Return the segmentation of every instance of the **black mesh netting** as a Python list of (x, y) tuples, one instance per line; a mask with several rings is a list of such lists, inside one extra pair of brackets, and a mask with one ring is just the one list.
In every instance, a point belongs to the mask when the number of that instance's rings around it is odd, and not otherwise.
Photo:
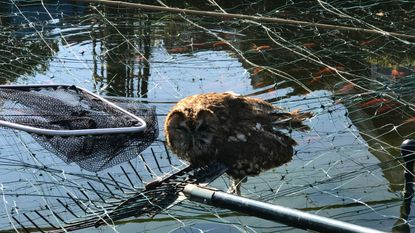
[[(63, 87), (37, 88), (20, 90), (1, 88), (0, 93), (0, 119), (5, 121), (44, 129), (61, 130), (71, 130), (132, 127), (141, 126), (139, 121), (95, 97), (74, 87)], [(96, 172), (134, 158), (151, 144), (158, 135), (158, 128), (154, 108), (140, 104), (131, 105), (122, 103), (132, 113), (143, 118), (148, 125), (147, 129), (141, 133), (120, 133), (97, 135), (73, 136), (53, 136), (37, 134), (32, 134), (33, 138), (45, 148), (58, 156), (67, 163), (75, 162), (82, 168), (92, 172)]]

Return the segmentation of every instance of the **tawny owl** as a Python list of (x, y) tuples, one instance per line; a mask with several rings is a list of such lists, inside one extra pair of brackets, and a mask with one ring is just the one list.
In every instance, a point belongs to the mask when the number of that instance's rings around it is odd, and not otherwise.
[(285, 133), (291, 129), (308, 130), (307, 126), (303, 124), (304, 120), (312, 116), (309, 112), (301, 113), (297, 111), (285, 112), (280, 108), (260, 99), (245, 97), (240, 97), (230, 93), (209, 93), (190, 96), (179, 101), (172, 109), (167, 116), (164, 127), (167, 144), (171, 150), (181, 158), (190, 162), (194, 166), (201, 166), (216, 162), (221, 162), (228, 168), (227, 172), (237, 185), (235, 191), (239, 192), (239, 182), (248, 175), (257, 175), (262, 171), (282, 165), (290, 161), (293, 155), (293, 147), (297, 142)]

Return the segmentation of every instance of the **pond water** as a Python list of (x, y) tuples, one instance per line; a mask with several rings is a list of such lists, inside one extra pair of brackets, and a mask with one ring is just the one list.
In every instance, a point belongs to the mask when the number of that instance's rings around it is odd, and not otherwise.
[[(306, 122), (312, 130), (305, 132), (291, 132), (298, 143), (293, 160), (284, 166), (267, 171), (256, 177), (250, 177), (242, 186), (242, 196), (298, 209), (348, 222), (381, 230), (399, 232), (411, 232), (414, 215), (410, 210), (411, 204), (403, 201), (404, 167), (399, 150), (402, 140), (412, 137), (415, 129), (413, 88), (415, 88), (414, 36), (415, 4), (404, 1), (377, 2), (331, 1), (326, 2), (316, 1), (259, 1), (252, 3), (241, 1), (212, 1), (208, 4), (203, 1), (176, 5), (166, 1), (167, 5), (192, 9), (222, 11), (267, 17), (275, 17), (333, 25), (325, 29), (316, 25), (280, 24), (242, 19), (220, 18), (161, 12), (148, 12), (144, 10), (66, 1), (5, 1), (0, 8), (0, 39), (1, 43), (0, 68), (0, 84), (74, 84), (110, 99), (114, 97), (143, 102), (156, 107), (159, 127), (163, 125), (165, 116), (174, 103), (187, 96), (199, 93), (231, 91), (243, 95), (260, 98), (289, 110), (299, 109), (313, 112), (315, 116)], [(166, 212), (151, 218), (146, 217), (117, 222), (114, 226), (100, 227), (96, 231), (107, 232), (186, 232), (198, 229), (235, 232), (296, 232), (301, 230), (229, 211), (185, 201)], [(22, 180), (19, 164), (32, 160), (25, 147), (35, 148), (38, 160), (63, 172), (67, 166), (34, 143), (23, 146), (19, 141), (8, 139), (11, 133), (4, 129), (1, 141), (0, 156), (18, 161), (14, 165), (2, 162), (3, 178), (0, 191), (10, 190), (3, 198), (5, 214), (1, 214), (1, 230), (13, 229), (11, 209), (18, 207), (12, 193), (30, 194), (22, 189), (27, 186), (12, 185), (13, 180)], [(210, 185), (226, 190), (229, 181), (227, 176), (223, 176)], [(71, 165), (68, 171), (92, 175)], [(341, 29), (339, 25), (363, 30)], [(33, 170), (25, 179), (32, 180)], [(159, 139), (163, 140), (165, 135), (160, 131)], [(77, 184), (84, 182), (79, 175)], [(386, 32), (396, 32), (392, 37)]]

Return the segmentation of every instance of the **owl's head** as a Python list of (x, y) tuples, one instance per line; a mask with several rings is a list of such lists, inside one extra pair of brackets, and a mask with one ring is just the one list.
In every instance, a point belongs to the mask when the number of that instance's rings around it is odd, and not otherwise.
[(201, 162), (207, 159), (211, 155), (213, 147), (211, 146), (214, 142), (214, 138), (218, 125), (218, 121), (214, 113), (209, 110), (204, 109), (197, 112), (190, 113), (186, 111), (181, 111), (177, 110), (173, 111), (168, 114), (164, 128), (167, 142), (172, 151), (178, 154), (178, 156), (193, 163)]

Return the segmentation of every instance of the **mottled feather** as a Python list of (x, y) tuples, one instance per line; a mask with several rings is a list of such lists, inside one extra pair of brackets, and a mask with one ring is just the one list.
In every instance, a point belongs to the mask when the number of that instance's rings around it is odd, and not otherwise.
[(313, 116), (310, 112), (302, 112), (297, 111), (287, 112), (261, 99), (237, 96), (230, 93), (209, 93), (190, 96), (183, 99), (174, 106), (167, 116), (164, 128), (167, 144), (171, 150), (181, 158), (188, 161), (195, 166), (201, 166), (215, 162), (224, 163), (228, 168), (228, 174), (235, 179), (240, 179), (248, 175), (256, 175), (264, 171), (291, 161), (294, 151), (293, 147), (298, 143), (285, 133), (292, 129), (301, 130), (308, 130), (308, 126), (304, 125), (303, 121)]

